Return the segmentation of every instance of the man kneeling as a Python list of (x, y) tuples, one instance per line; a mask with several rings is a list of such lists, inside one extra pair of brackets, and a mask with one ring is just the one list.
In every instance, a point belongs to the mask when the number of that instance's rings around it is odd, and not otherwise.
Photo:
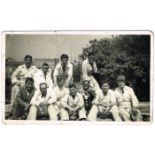
[(41, 83), (40, 86), (40, 91), (36, 91), (34, 97), (32, 99), (30, 104), (32, 105), (30, 109), (29, 114), (27, 119), (30, 120), (36, 120), (37, 118), (41, 118), (49, 116), (50, 120), (57, 120), (58, 118), (59, 111), (59, 107), (56, 104), (56, 98), (55, 94), (52, 90), (48, 89), (47, 88), (47, 84), (45, 83)]
[(121, 121), (120, 117), (119, 116), (118, 109), (116, 103), (116, 99), (113, 91), (109, 89), (109, 85), (108, 81), (104, 81), (102, 85), (102, 89), (98, 94), (98, 100), (95, 102), (94, 102), (92, 107), (88, 115), (88, 120), (92, 121), (96, 121), (98, 114), (102, 114), (111, 113), (114, 121)]
[(74, 84), (69, 84), (69, 94), (64, 97), (61, 101), (62, 108), (61, 111), (61, 119), (64, 120), (77, 120), (77, 119), (81, 120), (85, 120), (86, 118), (86, 112), (84, 106), (84, 102), (83, 98), (81, 94), (77, 92), (76, 85)]

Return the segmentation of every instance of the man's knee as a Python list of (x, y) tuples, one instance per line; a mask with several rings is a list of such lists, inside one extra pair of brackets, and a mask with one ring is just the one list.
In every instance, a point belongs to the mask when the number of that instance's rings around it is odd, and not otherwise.
[(48, 107), (48, 111), (50, 118), (50, 120), (58, 120), (58, 117), (59, 111), (58, 107), (51, 105)]
[(79, 119), (86, 119), (86, 111), (83, 107), (80, 111), (79, 109)]
[(37, 107), (33, 105), (30, 107), (30, 108), (27, 119), (29, 120), (33, 120), (36, 119), (37, 115)]
[(115, 105), (113, 106), (112, 107), (110, 111), (115, 122), (116, 121), (121, 121), (121, 119), (119, 115), (118, 107)]
[(130, 120), (130, 116), (129, 112), (125, 109), (121, 108), (120, 110), (119, 108), (119, 114), (121, 118), (125, 121)]
[(64, 121), (69, 120), (69, 113), (63, 108), (62, 108), (60, 113), (61, 119), (62, 120)]
[(87, 119), (91, 121), (91, 120), (94, 121), (96, 120), (98, 112), (99, 112), (98, 107), (95, 105), (93, 105), (88, 115)]

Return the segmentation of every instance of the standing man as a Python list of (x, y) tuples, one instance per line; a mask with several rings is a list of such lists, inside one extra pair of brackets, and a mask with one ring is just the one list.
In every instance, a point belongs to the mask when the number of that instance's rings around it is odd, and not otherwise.
[[(122, 120), (125, 121), (130, 121), (132, 117), (131, 116), (135, 115), (134, 120), (135, 121), (141, 121), (142, 118), (141, 117), (140, 111), (137, 109), (138, 105), (138, 100), (132, 88), (125, 85), (125, 76), (123, 75), (119, 75), (117, 78), (118, 88), (116, 88), (115, 93), (116, 98), (118, 105), (119, 110), (119, 114)], [(134, 115), (131, 115), (132, 114)]]
[(93, 53), (88, 53), (88, 58), (85, 59), (82, 63), (82, 67), (83, 81), (87, 79), (89, 79), (90, 83), (90, 85), (96, 89), (100, 89), (99, 85), (95, 78), (94, 78), (96, 73), (98, 72), (97, 68), (96, 63), (94, 60), (94, 58)]
[(52, 89), (53, 88), (53, 84), (52, 77), (51, 69), (49, 69), (49, 65), (47, 63), (43, 63), (42, 66), (42, 68), (37, 71), (34, 75), (34, 81), (35, 83), (34, 84), (36, 89), (39, 90), (40, 83), (44, 83), (44, 81), (47, 85), (48, 89)]
[(11, 99), (11, 105), (13, 105), (15, 101), (15, 99), (20, 87), (23, 86), (24, 86), (25, 82), (25, 80), (27, 77), (31, 77), (33, 78), (35, 73), (36, 73), (38, 69), (34, 66), (32, 64), (32, 56), (28, 55), (26, 55), (24, 59), (25, 63), (25, 64), (18, 66), (14, 73), (12, 74), (11, 79), (13, 87), (12, 86)]
[(59, 112), (59, 108), (56, 104), (56, 97), (54, 92), (48, 89), (47, 88), (47, 84), (45, 83), (41, 83), (40, 86), (40, 91), (36, 91), (33, 98), (32, 97), (31, 103), (30, 101), (31, 106), (27, 119), (30, 120), (35, 120), (39, 117), (41, 118), (45, 116), (49, 116), (50, 120), (57, 120), (57, 119)]
[(25, 119), (30, 107), (30, 102), (33, 96), (35, 91), (34, 86), (34, 82), (33, 78), (26, 78), (25, 82), (25, 86), (21, 87), (17, 95), (14, 106), (13, 111), (13, 119)]
[(65, 81), (64, 86), (67, 87), (68, 87), (68, 86), (72, 79), (73, 73), (73, 66), (68, 60), (69, 58), (67, 54), (62, 54), (61, 57), (61, 62), (56, 65), (53, 75), (54, 83), (55, 86), (57, 86), (57, 77), (60, 76), (63, 78), (64, 78)]
[(112, 114), (114, 121), (121, 121), (120, 117), (119, 116), (118, 110), (116, 102), (116, 100), (114, 92), (110, 89), (109, 90), (109, 85), (108, 81), (104, 81), (102, 85), (102, 90), (99, 96), (98, 97), (98, 102), (94, 102), (94, 103), (91, 109), (89, 114), (88, 115), (88, 120), (92, 121), (96, 121), (98, 114), (102, 114), (107, 113), (107, 112)]
[(81, 120), (85, 120), (86, 118), (86, 112), (84, 106), (84, 102), (83, 98), (81, 94), (77, 92), (76, 85), (74, 84), (69, 84), (69, 94), (64, 97), (61, 101), (62, 106), (61, 113), (61, 119), (66, 121), (67, 120), (77, 120), (77, 119)]

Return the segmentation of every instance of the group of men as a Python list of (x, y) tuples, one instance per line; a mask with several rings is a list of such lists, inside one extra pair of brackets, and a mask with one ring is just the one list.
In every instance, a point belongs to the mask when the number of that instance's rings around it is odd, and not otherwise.
[(83, 120), (96, 121), (99, 115), (110, 114), (110, 115), (114, 121), (141, 121), (141, 117), (140, 112), (137, 108), (138, 106), (138, 100), (132, 88), (125, 85), (126, 81), (124, 75), (119, 75), (117, 79), (118, 87), (114, 91), (109, 88), (109, 81), (102, 81), (101, 89), (94, 75), (98, 72), (96, 62), (94, 61), (94, 57), (91, 52), (85, 59), (82, 63), (82, 86), (79, 90), (73, 80), (73, 65), (69, 62), (69, 58), (67, 54), (62, 54), (60, 58), (60, 62), (56, 66), (53, 73), (52, 71), (47, 63), (43, 63), (41, 70), (32, 65), (32, 56), (26, 55), (24, 59), (25, 64), (18, 67), (17, 68), (11, 77), (12, 83), (11, 104), (13, 105), (12, 118), (16, 120), (19, 119), (35, 120), (40, 119), (61, 120), (65, 121), (70, 120)]

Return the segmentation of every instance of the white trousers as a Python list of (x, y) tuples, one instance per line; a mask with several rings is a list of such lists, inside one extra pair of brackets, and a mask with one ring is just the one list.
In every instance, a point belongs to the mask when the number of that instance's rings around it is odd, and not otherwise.
[[(48, 110), (48, 112), (50, 120), (54, 120), (54, 121), (58, 120), (58, 116), (59, 112), (60, 111), (58, 106), (56, 105), (49, 105)], [(38, 108), (36, 106), (32, 105), (31, 107), (28, 115), (27, 120), (36, 120), (37, 118), (37, 112)]]
[[(61, 115), (61, 120), (66, 120), (64, 121), (69, 120), (70, 120), (70, 116), (68, 111), (63, 108), (61, 110), (60, 117)], [(82, 108), (82, 109), (78, 111), (78, 116), (79, 118), (77, 119), (86, 119), (86, 112), (84, 108)]]
[(11, 94), (11, 105), (13, 106), (15, 102), (15, 100), (20, 88), (20, 86), (15, 85), (12, 87)]
[(107, 112), (108, 111), (112, 114), (114, 121), (121, 121), (118, 111), (118, 109), (116, 105), (113, 106), (107, 110), (104, 109), (103, 106), (101, 106), (93, 105), (88, 115), (87, 119), (90, 121), (96, 121), (97, 119), (97, 115), (100, 113), (104, 113), (106, 111)]

